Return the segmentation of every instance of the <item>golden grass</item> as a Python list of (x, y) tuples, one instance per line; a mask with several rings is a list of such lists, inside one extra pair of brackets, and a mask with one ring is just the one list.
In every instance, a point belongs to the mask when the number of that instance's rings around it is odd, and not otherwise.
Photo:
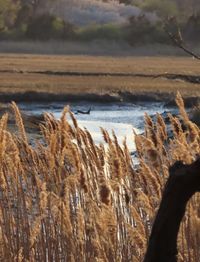
[[(190, 58), (176, 57), (115, 57), (73, 56), (62, 56), (30, 55), (8, 55), (2, 54), (0, 57), (0, 93), (20, 93), (29, 91), (49, 93), (60, 94), (83, 94), (87, 93), (106, 94), (104, 93), (112, 94), (121, 91), (128, 91), (134, 94), (143, 92), (176, 93), (179, 89), (184, 96), (193, 95), (199, 95), (199, 85), (186, 82), (182, 80), (172, 80), (161, 77), (153, 78), (152, 75), (167, 74), (165, 73), (192, 75), (200, 75), (200, 69), (199, 62)], [(83, 72), (96, 73), (105, 73), (112, 74), (107, 76), (81, 76)], [(151, 75), (149, 77), (123, 76), (118, 76), (112, 75), (116, 73), (141, 74), (145, 76)], [(61, 75), (54, 75), (55, 72), (75, 72), (80, 73), (80, 76)], [(53, 74), (36, 74), (37, 70), (44, 72), (48, 71)]]
[(40, 71), (44, 70), (55, 71), (60, 71), (64, 72), (67, 71), (90, 72), (106, 72), (110, 73), (115, 72), (122, 73), (143, 73), (150, 74), (155, 72), (159, 74), (166, 73), (166, 72), (171, 73), (196, 74), (200, 74), (199, 62), (191, 58), (181, 57), (133, 57), (135, 56), (127, 57), (97, 56), (81, 56), (79, 55), (75, 56), (71, 55), (69, 56), (65, 55), (61, 56), (47, 55), (40, 55), (6, 54), (0, 54), (0, 60), (1, 70), (8, 69), (27, 71)]
[[(135, 168), (125, 142), (121, 148), (114, 133), (111, 138), (105, 130), (101, 130), (108, 148), (101, 145), (95, 145), (88, 131), (80, 129), (75, 118), (68, 108), (64, 109), (61, 119), (57, 121), (52, 115), (46, 114), (44, 123), (41, 127), (43, 138), (42, 142), (36, 141), (35, 146), (29, 144), (17, 106), (13, 103), (12, 107), (16, 116), (16, 121), (19, 131), (17, 136), (7, 130), (7, 114), (0, 121), (0, 255), (1, 261), (99, 261), (142, 261), (145, 251), (155, 213), (159, 205), (164, 185), (168, 175), (168, 169), (175, 161), (180, 160), (190, 164), (200, 153), (200, 135), (199, 128), (189, 120), (185, 112), (181, 98), (178, 94), (177, 101), (187, 128), (184, 132), (181, 128), (179, 120), (170, 115), (171, 124), (174, 134), (174, 138), (168, 141), (165, 124), (161, 116), (157, 115), (157, 123), (153, 123), (149, 116), (145, 115), (146, 129), (145, 135), (141, 136), (137, 135), (135, 139), (139, 158), (139, 166)], [(196, 194), (189, 203), (186, 215), (182, 223), (179, 235), (179, 261), (199, 261), (200, 225), (200, 195)], [(72, 118), (72, 125), (67, 121)]]

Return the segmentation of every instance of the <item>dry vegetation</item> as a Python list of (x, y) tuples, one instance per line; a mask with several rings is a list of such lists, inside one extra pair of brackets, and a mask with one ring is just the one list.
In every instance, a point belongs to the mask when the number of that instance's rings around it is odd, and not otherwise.
[[(180, 95), (177, 100), (186, 129), (184, 132), (178, 119), (170, 115), (171, 125), (175, 138), (168, 140), (165, 124), (161, 116), (157, 114), (157, 122), (153, 123), (149, 116), (145, 115), (146, 128), (145, 135), (135, 137), (139, 161), (139, 166), (134, 166), (125, 141), (123, 147), (119, 146), (116, 135), (110, 137), (105, 129), (101, 131), (107, 146), (95, 145), (89, 132), (79, 128), (75, 118), (68, 108), (64, 109), (61, 119), (56, 121), (52, 115), (46, 115), (44, 125), (40, 126), (44, 138), (42, 142), (36, 141), (35, 146), (31, 146), (27, 138), (19, 111), (16, 105), (12, 104), (19, 132), (15, 135), (7, 130), (7, 115), (4, 115), (0, 121), (0, 255), (1, 261), (104, 261), (114, 262), (119, 261), (142, 261), (145, 251), (155, 213), (159, 205), (165, 183), (168, 176), (168, 168), (177, 160), (181, 160), (187, 163), (193, 162), (200, 153), (200, 135), (199, 128), (188, 119)], [(179, 261), (187, 261), (198, 262), (200, 255), (199, 245), (200, 241), (200, 195), (196, 194), (189, 203), (186, 214), (182, 223), (178, 240), (179, 252)], [(69, 117), (73, 120), (73, 126), (68, 123)]]
[[(166, 94), (175, 94), (179, 89), (184, 96), (199, 96), (199, 84), (191, 83), (178, 78), (173, 79), (169, 79), (161, 74), (167, 74), (200, 75), (200, 71), (199, 62), (190, 58), (178, 57), (110, 57), (76, 56), (52, 56), (30, 55), (2, 55), (0, 57), (0, 89), (1, 95), (13, 95), (13, 101), (15, 93), (25, 93), (30, 91), (47, 94), (56, 94), (60, 95), (67, 94), (115, 94), (120, 91), (127, 91), (133, 94), (149, 93)], [(84, 75), (84, 73), (89, 73), (89, 75)]]

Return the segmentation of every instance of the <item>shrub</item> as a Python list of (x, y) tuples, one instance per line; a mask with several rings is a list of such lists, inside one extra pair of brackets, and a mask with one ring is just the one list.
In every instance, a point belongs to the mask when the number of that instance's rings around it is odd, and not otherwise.
[(182, 31), (185, 39), (194, 42), (199, 42), (200, 40), (200, 14), (196, 14), (198, 15), (193, 15), (189, 17), (187, 21), (183, 27)]
[(168, 0), (143, 0), (145, 1), (141, 1), (141, 2), (139, 5), (143, 10), (151, 12), (155, 12), (162, 20), (164, 18), (162, 17), (166, 17), (170, 15), (177, 16), (179, 12), (177, 5), (175, 2), (176, 1)]
[(19, 4), (18, 1), (6, 0), (0, 0), (0, 31), (6, 31), (13, 27), (13, 26), (15, 23), (15, 22), (19, 8)]
[(66, 38), (71, 36), (73, 32), (73, 26), (69, 23), (67, 23), (61, 19), (57, 17), (47, 14), (43, 14), (45, 15), (42, 15), (32, 19), (30, 23), (28, 24), (26, 34), (27, 37), (32, 39), (47, 40), (54, 38)]
[(83, 28), (79, 29), (76, 33), (76, 38), (79, 40), (87, 41), (99, 39), (116, 40), (118, 40), (123, 39), (124, 35), (122, 26), (117, 25), (113, 24), (107, 24), (103, 25), (93, 25)]
[(158, 22), (153, 24), (154, 23), (150, 23), (148, 19), (143, 15), (142, 15), (138, 17), (134, 17), (134, 16), (129, 19), (129, 23), (126, 28), (127, 33), (126, 34), (127, 41), (132, 45), (137, 44), (145, 44), (154, 42), (161, 43), (168, 43), (169, 41), (168, 37), (165, 33), (162, 27), (162, 23)]
[(15, 26), (18, 27), (19, 27), (24, 24), (28, 24), (33, 16), (33, 11), (30, 5), (26, 4), (22, 5), (17, 15), (17, 17), (15, 22)]

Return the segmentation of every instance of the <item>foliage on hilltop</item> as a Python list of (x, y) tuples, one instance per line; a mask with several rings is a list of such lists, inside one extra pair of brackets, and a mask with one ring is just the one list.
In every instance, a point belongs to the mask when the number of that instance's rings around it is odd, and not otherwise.
[[(104, 39), (118, 41), (127, 41), (131, 44), (136, 44), (153, 42), (162, 43), (170, 43), (163, 29), (162, 21), (167, 18), (174, 16), (178, 19), (182, 31), (185, 38), (189, 41), (195, 42), (199, 41), (200, 21), (200, 6), (199, 1), (191, 1), (186, 0), (182, 1), (176, 0), (145, 0), (141, 1), (135, 0), (120, 0), (118, 5), (114, 5), (112, 11), (108, 14), (112, 15), (117, 9), (119, 13), (123, 11), (126, 13), (126, 22), (115, 23), (115, 22), (94, 23), (82, 26), (75, 24), (71, 21), (71, 17), (63, 16), (61, 11), (67, 2), (64, 0), (60, 2), (49, 0), (36, 0), (32, 1), (18, 0), (0, 0), (0, 39), (23, 39), (25, 38), (37, 40), (62, 39), (66, 39), (82, 41), (90, 41), (98, 39)], [(92, 3), (98, 3), (94, 0), (86, 3), (91, 5), (91, 10), (95, 11), (95, 15), (101, 16), (104, 12), (98, 13), (97, 7)], [(83, 12), (86, 17), (88, 15), (84, 7), (80, 7), (79, 12)], [(156, 19), (151, 20), (147, 15), (150, 14), (156, 14)], [(129, 9), (134, 7), (139, 9), (132, 9), (128, 17)], [(118, 7), (124, 8), (119, 12)], [(74, 4), (75, 0), (68, 3)], [(98, 17), (98, 21), (101, 21), (101, 17)], [(60, 11), (53, 12), (54, 9)], [(111, 2), (107, 1), (104, 5)], [(109, 18), (112, 22), (112, 17)]]

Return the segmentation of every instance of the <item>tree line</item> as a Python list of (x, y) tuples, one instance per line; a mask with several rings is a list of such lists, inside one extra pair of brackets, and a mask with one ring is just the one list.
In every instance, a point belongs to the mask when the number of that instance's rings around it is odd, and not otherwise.
[[(0, 0), (0, 39), (22, 39), (26, 38), (35, 40), (64, 39), (70, 39), (82, 41), (88, 41), (96, 39), (121, 40), (126, 41), (133, 45), (135, 44), (156, 42), (161, 43), (169, 43), (169, 40), (163, 29), (163, 20), (176, 17), (184, 37), (188, 41), (194, 42), (200, 40), (200, 0), (119, 0), (122, 4), (138, 6), (144, 12), (138, 17), (130, 17), (128, 21), (125, 25), (108, 24), (104, 25), (92, 25), (82, 28), (72, 24), (68, 21), (64, 20), (58, 16), (52, 15), (48, 9), (48, 6), (53, 0)], [(144, 14), (147, 12), (154, 12), (158, 18), (157, 22), (150, 23)]]

